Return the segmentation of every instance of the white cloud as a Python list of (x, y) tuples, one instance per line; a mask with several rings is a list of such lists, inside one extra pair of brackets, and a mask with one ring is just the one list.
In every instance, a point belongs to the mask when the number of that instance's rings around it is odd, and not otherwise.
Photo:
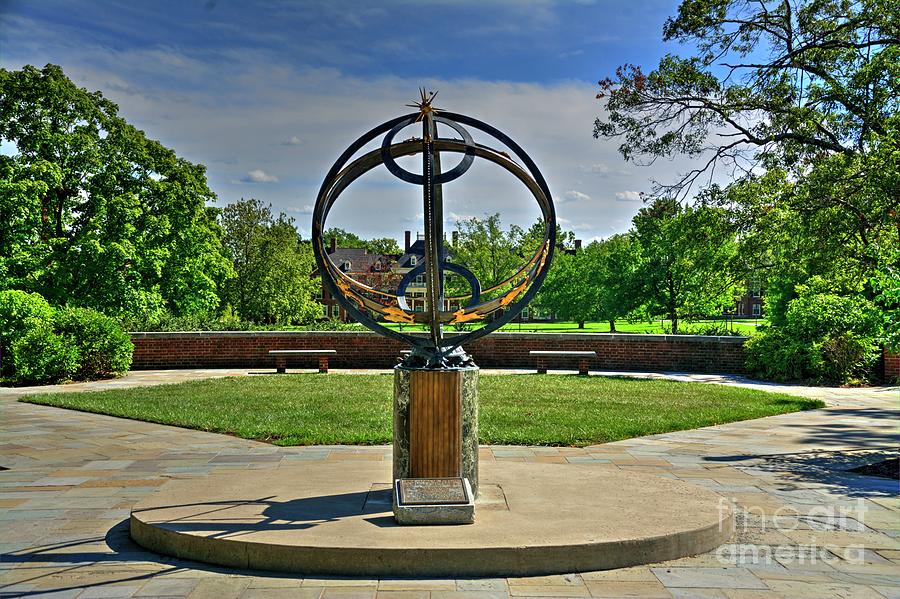
[(564, 196), (563, 202), (578, 201), (590, 201), (591, 197), (587, 194), (576, 190), (570, 190), (565, 193)]
[(285, 210), (289, 213), (295, 213), (305, 215), (312, 215), (314, 207), (311, 205), (304, 205), (299, 207), (297, 206), (288, 206)]
[(247, 173), (247, 175), (244, 180), (245, 182), (258, 183), (273, 183), (278, 182), (278, 178), (275, 176), (268, 173), (261, 169), (253, 169)]
[(287, 139), (282, 142), (282, 145), (290, 146), (299, 145), (303, 142), (302, 141), (299, 137), (295, 136), (291, 136), (291, 137)]
[(447, 217), (447, 221), (454, 223), (469, 221), (473, 219), (479, 218), (473, 215), (462, 214), (458, 214), (454, 212), (450, 212)]
[(642, 193), (635, 191), (621, 191), (614, 194), (617, 201), (625, 202), (640, 201), (642, 200)]
[[(440, 91), (440, 107), (484, 120), (512, 137), (537, 163), (567, 222), (583, 227), (584, 238), (624, 232), (640, 205), (638, 192), (614, 192), (618, 190), (648, 189), (651, 178), (665, 181), (690, 168), (690, 160), (659, 161), (653, 169), (623, 168), (617, 140), (595, 140), (591, 134), (594, 119), (603, 112), (593, 84), (577, 80), (544, 84), (466, 79), (409, 79), (397, 77), (355, 77), (330, 68), (299, 69), (279, 61), (279, 56), (248, 48), (217, 54), (215, 61), (202, 54), (183, 56), (175, 49), (143, 51), (139, 48), (116, 51), (84, 43), (68, 45), (61, 38), (47, 35), (20, 49), (14, 59), (6, 52), (0, 59), (0, 67), (17, 70), (23, 64), (61, 63), (77, 85), (100, 91), (119, 104), (121, 116), (189, 161), (206, 165), (210, 188), (218, 195), (218, 206), (234, 202), (247, 194), (246, 185), (257, 185), (253, 196), (273, 206), (273, 211), (304, 210), (297, 198), (313, 198), (334, 160), (363, 132), (410, 109), (403, 106), (416, 96), (419, 84)], [(421, 220), (422, 190), (398, 180), (378, 167), (350, 186), (334, 206), (326, 226), (343, 227), (365, 237), (402, 237), (402, 230)], [(505, 171), (478, 160), (467, 174), (444, 187), (445, 217), (449, 223), (499, 212), (505, 225), (531, 226), (540, 213), (534, 200)], [(477, 142), (504, 148), (485, 135), (469, 128)], [(414, 170), (421, 166), (411, 159), (403, 165)]]
[(623, 176), (623, 177), (631, 175), (631, 171), (621, 166), (612, 166), (605, 162), (591, 163), (593, 164), (580, 165), (577, 169), (581, 172), (596, 175), (600, 177)]

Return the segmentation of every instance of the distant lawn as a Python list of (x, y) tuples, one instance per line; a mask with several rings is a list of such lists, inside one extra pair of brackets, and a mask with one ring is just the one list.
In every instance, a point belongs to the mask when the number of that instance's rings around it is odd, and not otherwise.
[[(334, 373), (256, 376), (215, 379), (144, 388), (31, 396), (19, 401), (80, 410), (233, 435), (283, 445), (348, 444), (379, 444), (391, 442), (392, 375), (343, 375)], [(688, 429), (820, 407), (823, 402), (786, 395), (712, 384), (566, 375), (484, 375), (480, 382), (480, 435), (482, 443), (501, 444), (582, 446), (665, 432)]]
[[(505, 325), (499, 330), (507, 332), (545, 332), (549, 333), (610, 332), (609, 322), (593, 322), (585, 323), (584, 329), (579, 329), (576, 322), (530, 322), (521, 324), (513, 323)], [(718, 324), (729, 328), (739, 334), (748, 336), (754, 334), (762, 320), (746, 319), (738, 319), (727, 323), (717, 320), (702, 320), (682, 324), (685, 330), (692, 330)], [(631, 323), (626, 321), (616, 322), (616, 331), (620, 333), (645, 334), (661, 334), (665, 332), (662, 324), (668, 325), (668, 320), (661, 324), (659, 320), (652, 323), (643, 322)], [(406, 331), (419, 330), (426, 330), (421, 326), (403, 325), (402, 330)], [(389, 323), (381, 323), (390, 328), (398, 329), (400, 325)], [(453, 327), (448, 327), (448, 331), (452, 331)]]

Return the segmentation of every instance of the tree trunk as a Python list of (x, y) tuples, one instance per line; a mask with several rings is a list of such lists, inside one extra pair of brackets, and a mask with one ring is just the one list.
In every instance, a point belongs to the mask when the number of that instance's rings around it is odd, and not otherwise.
[(584, 329), (585, 327), (585, 321), (581, 320), (582, 321), (578, 321), (578, 328), (580, 329)]
[(616, 333), (615, 320), (609, 320), (610, 328), (610, 333)]

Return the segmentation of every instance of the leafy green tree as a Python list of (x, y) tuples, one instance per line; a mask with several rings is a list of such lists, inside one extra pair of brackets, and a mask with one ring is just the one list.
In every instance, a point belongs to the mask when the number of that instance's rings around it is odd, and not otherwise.
[(626, 316), (643, 302), (637, 278), (640, 261), (639, 251), (629, 235), (617, 235), (605, 240), (592, 242), (582, 249), (557, 253), (544, 284), (535, 299), (536, 305), (552, 312), (560, 319), (576, 321), (581, 329), (588, 321), (608, 321), (612, 332), (616, 332), (615, 321)]
[(266, 265), (267, 256), (264, 252), (264, 240), (268, 228), (272, 223), (271, 207), (253, 198), (246, 200), (242, 199), (224, 207), (220, 215), (219, 220), (224, 232), (223, 242), (233, 265), (234, 277), (228, 282), (227, 296), (231, 308), (247, 319), (253, 310), (251, 306), (253, 291), (260, 288)]
[(311, 243), (300, 240), (293, 219), (281, 214), (268, 228), (262, 243), (263, 252), (266, 257), (266, 265), (260, 288), (256, 291), (257, 312), (266, 322), (291, 324), (308, 323), (321, 316), (321, 305), (314, 299), (321, 282), (312, 276), (315, 264)]
[(311, 275), (315, 266), (311, 245), (300, 240), (293, 219), (282, 214), (273, 219), (270, 206), (255, 199), (242, 200), (224, 207), (220, 219), (224, 234), (223, 241), (232, 260), (235, 274), (228, 288), (228, 296), (232, 306), (243, 319), (258, 323), (292, 324), (310, 322), (320, 315), (321, 308), (314, 298), (318, 283)]
[(337, 227), (330, 227), (323, 232), (323, 238), (327, 246), (334, 237), (337, 248), (349, 248), (366, 249), (372, 254), (390, 255), (393, 254), (402, 254), (402, 251), (395, 239), (389, 237), (377, 238), (366, 240), (354, 233)]
[(371, 239), (365, 242), (365, 247), (371, 254), (382, 255), (398, 255), (403, 253), (396, 240), (389, 237)]
[(465, 266), (474, 273), (480, 282), (483, 289), (494, 287), (512, 276), (522, 265), (519, 249), (524, 233), (520, 227), (513, 225), (504, 231), (499, 213), (482, 218), (475, 218), (459, 221), (457, 225), (458, 237), (453, 249), (454, 261)]
[(330, 244), (330, 239), (334, 238), (338, 248), (367, 248), (367, 242), (354, 233), (345, 230), (337, 227), (330, 227), (323, 232), (323, 239), (326, 245)]
[(610, 324), (610, 332), (616, 332), (615, 321), (627, 317), (645, 302), (641, 293), (642, 283), (640, 276), (642, 259), (639, 246), (632, 240), (632, 233), (613, 236), (605, 240), (589, 244), (586, 249), (587, 255), (597, 255), (589, 261), (595, 270), (593, 282), (597, 287), (598, 320), (605, 320)]
[(206, 203), (216, 198), (207, 185), (204, 167), (188, 162), (118, 117), (118, 107), (99, 93), (79, 88), (56, 65), (48, 65), (41, 70), (29, 65), (18, 71), (0, 70), (0, 139), (13, 145), (15, 154), (0, 159), (0, 288), (38, 291), (52, 303), (91, 307), (115, 316), (148, 316), (165, 310), (177, 314), (213, 313), (218, 308), (220, 288), (231, 272), (222, 249), (214, 216)]
[(680, 321), (686, 317), (694, 317), (721, 313), (723, 307), (732, 304), (737, 293), (736, 282), (729, 270), (737, 251), (734, 234), (722, 210), (704, 206), (686, 207), (671, 199), (659, 199), (639, 211), (633, 220), (635, 241), (640, 245), (642, 259), (636, 275), (641, 282), (641, 292), (649, 313), (664, 316), (670, 320), (673, 334), (677, 334)]
[(769, 284), (769, 316), (781, 323), (799, 285), (815, 275), (829, 279), (833, 291), (878, 298), (890, 331), (900, 329), (900, 305), (895, 294), (885, 292), (883, 273), (897, 272), (900, 243), (900, 24), (895, 1), (790, 0), (682, 0), (677, 15), (666, 22), (663, 38), (695, 49), (692, 56), (666, 55), (649, 74), (636, 65), (623, 65), (614, 76), (600, 81), (600, 94), (609, 113), (595, 122), (594, 136), (621, 137), (620, 151), (626, 159), (644, 163), (681, 154), (695, 158), (698, 166), (674, 180), (656, 184), (658, 195), (684, 199), (716, 173), (725, 172), (735, 180), (716, 197), (734, 212), (746, 265), (763, 273)]
[(585, 322), (597, 320), (600, 316), (599, 295), (600, 287), (594, 279), (595, 272), (594, 267), (595, 253), (589, 249), (577, 250), (573, 255), (563, 251), (556, 253), (543, 285), (534, 300), (536, 306), (551, 311), (558, 319), (575, 321), (583, 329)]

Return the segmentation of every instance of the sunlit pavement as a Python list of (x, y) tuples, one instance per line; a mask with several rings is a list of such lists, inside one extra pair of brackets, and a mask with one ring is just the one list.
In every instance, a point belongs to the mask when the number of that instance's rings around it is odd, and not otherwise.
[(582, 448), (483, 446), (481, 460), (591, 464), (595, 468), (646, 472), (714, 489), (736, 505), (738, 532), (732, 542), (711, 553), (665, 563), (619, 570), (518, 579), (438, 580), (311, 578), (230, 570), (159, 556), (133, 545), (126, 532), (130, 506), (173, 478), (200, 478), (210, 473), (248, 469), (272, 469), (306, 460), (390, 460), (390, 447), (277, 447), (233, 437), (15, 402), (21, 394), (162, 384), (218, 376), (244, 376), (248, 370), (141, 371), (116, 380), (50, 387), (0, 389), (2, 416), (0, 470), (0, 592), (5, 596), (110, 597), (375, 597), (538, 597), (688, 597), (740, 599), (790, 597), (900, 597), (900, 504), (897, 481), (847, 473), (854, 466), (898, 455), (899, 388), (850, 389), (769, 385), (728, 376), (637, 373), (627, 374), (756, 387), (824, 399), (828, 408)]

